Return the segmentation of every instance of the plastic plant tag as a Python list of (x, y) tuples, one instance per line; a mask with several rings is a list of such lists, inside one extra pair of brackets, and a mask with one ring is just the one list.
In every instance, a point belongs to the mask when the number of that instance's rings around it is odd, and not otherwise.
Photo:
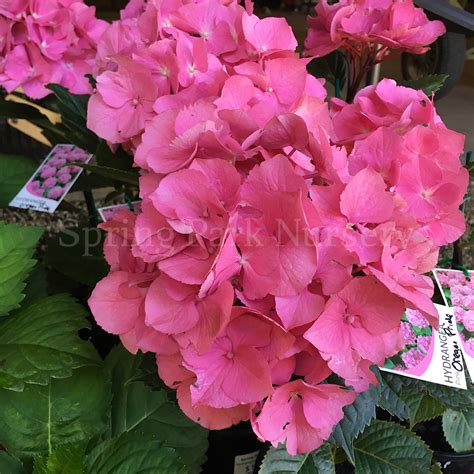
[(233, 474), (253, 474), (255, 468), (255, 464), (257, 460), (259, 451), (254, 452), (242, 455), (236, 456), (234, 462), (234, 469)]
[(106, 222), (113, 218), (118, 211), (123, 210), (130, 210), (137, 215), (140, 209), (141, 201), (134, 201), (129, 204), (128, 203), (122, 204), (113, 205), (100, 208), (97, 209), (101, 218), (103, 222)]
[(401, 334), (404, 345), (403, 349), (396, 355), (386, 360), (381, 370), (438, 384), (459, 388), (466, 389), (465, 371), (462, 359), (461, 345), (454, 318), (453, 309), (446, 306), (435, 305), (439, 315), (439, 326), (438, 330), (432, 327), (422, 313), (417, 310), (407, 309), (401, 323)]
[(460, 270), (440, 269), (435, 269), (433, 272), (437, 283), (440, 288), (442, 296), (446, 304), (453, 308), (457, 328), (461, 342), (461, 348), (467, 368), (472, 380), (474, 378), (474, 271), (467, 272), (470, 279), (468, 279), (466, 274)]
[(80, 175), (83, 170), (79, 166), (72, 164), (75, 162), (87, 163), (92, 157), (92, 155), (73, 145), (65, 144), (61, 144), (55, 146), (48, 155), (25, 185), (13, 199), (10, 203), (9, 206), (44, 212), (53, 213), (59, 205)]

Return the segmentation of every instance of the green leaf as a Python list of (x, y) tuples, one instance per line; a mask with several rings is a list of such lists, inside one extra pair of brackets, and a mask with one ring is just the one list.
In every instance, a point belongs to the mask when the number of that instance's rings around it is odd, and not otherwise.
[(439, 464), (440, 463), (433, 463), (431, 467), (431, 474), (443, 474), (443, 473)]
[(34, 458), (34, 466), (32, 474), (48, 474), (47, 459), (49, 458), (45, 457), (38, 456)]
[(456, 452), (470, 451), (473, 447), (474, 435), (474, 410), (471, 406), (471, 409), (464, 411), (456, 411), (449, 409), (443, 414), (442, 423), (445, 436), (447, 441)]
[(35, 457), (34, 466), (33, 474), (83, 474), (84, 468), (84, 459), (86, 446), (85, 443), (80, 443), (76, 444), (69, 444), (63, 445), (54, 450), (48, 457)]
[(456, 410), (461, 410), (472, 407), (474, 404), (474, 393), (470, 387), (466, 390), (454, 388), (427, 382), (423, 382), (423, 384), (429, 394), (448, 408)]
[[(165, 446), (175, 448), (181, 461), (189, 466), (188, 474), (200, 472), (200, 466), (205, 462), (208, 445), (208, 431), (185, 416), (180, 409), (176, 402), (168, 401), (166, 392), (153, 392), (142, 383), (133, 383), (129, 391), (135, 395), (131, 398), (135, 401), (134, 411), (141, 398), (148, 400), (147, 407), (153, 407), (149, 413), (143, 413), (144, 419), (132, 429), (128, 431), (133, 433), (147, 435), (148, 437), (162, 440)], [(154, 408), (150, 401), (153, 396), (156, 400)]]
[(408, 408), (405, 403), (400, 397), (403, 386), (403, 384), (400, 377), (384, 372), (385, 373), (381, 373), (381, 378), (379, 386), (379, 399), (378, 406), (389, 412), (392, 415), (397, 417), (402, 420), (406, 419), (408, 416)]
[(71, 376), (73, 369), (86, 366), (100, 366), (101, 362), (93, 346), (89, 343), (81, 340), (78, 336), (78, 330), (88, 326), (86, 310), (67, 295), (56, 295), (39, 300), (17, 311), (9, 317), (0, 321), (0, 387), (15, 390), (23, 390), (25, 383), (47, 385), (51, 377), (58, 378), (65, 378)]
[[(268, 450), (263, 460), (259, 470), (259, 474), (305, 474), (305, 464), (308, 463), (309, 453), (293, 455), (288, 454), (285, 445), (280, 445), (274, 449), (273, 447)], [(308, 467), (306, 467), (306, 472), (308, 472)]]
[(132, 433), (148, 438), (162, 441), (164, 446), (174, 448), (178, 454), (181, 461), (189, 467), (189, 472), (199, 472), (199, 467), (205, 460), (205, 454), (208, 445), (207, 438), (208, 432), (185, 416), (175, 402), (169, 401), (166, 390), (154, 391), (142, 382), (134, 381), (139, 369), (141, 355), (133, 356), (121, 347), (117, 347), (112, 352), (105, 363), (111, 379), (113, 395), (109, 430), (107, 436), (115, 437), (124, 433)]
[(112, 180), (131, 185), (138, 186), (138, 178), (139, 176), (137, 172), (127, 171), (109, 167), (87, 164), (79, 162), (75, 162), (74, 164), (83, 168), (91, 172)]
[(290, 455), (287, 451), (285, 445), (281, 444), (276, 448), (270, 448), (267, 452), (261, 465), (259, 470), (259, 474), (293, 474), (297, 473), (302, 474), (335, 474), (335, 467), (333, 454), (331, 445), (325, 442), (321, 447), (314, 451), (306, 454)]
[(474, 393), (470, 387), (466, 390), (449, 387), (402, 376), (394, 374), (383, 373), (382, 378), (384, 382), (388, 382), (397, 395), (401, 396), (402, 391), (408, 390), (413, 393), (417, 393), (421, 396), (428, 394), (440, 402), (446, 407), (456, 410), (462, 410), (471, 407), (474, 403)]
[(52, 144), (65, 143), (72, 143), (80, 147), (93, 153), (97, 146), (99, 139), (86, 127), (86, 109), (88, 96), (70, 94), (67, 90), (57, 85), (49, 85), (59, 100), (54, 110), (61, 114), (61, 122), (54, 124), (50, 122), (48, 118), (35, 107), (25, 104), (0, 99), (0, 118), (8, 118), (27, 119), (42, 129), (43, 134)]
[(0, 119), (17, 119), (36, 120), (47, 119), (36, 107), (26, 104), (0, 98)]
[(176, 474), (189, 474), (188, 467), (184, 465), (179, 461), (177, 452), (171, 448), (163, 446), (161, 441), (149, 439), (144, 439), (131, 433), (125, 433), (120, 436), (111, 440), (106, 441), (97, 446), (86, 458), (85, 469), (85, 474), (120, 474), (143, 473)]
[(355, 474), (391, 474), (414, 473), (430, 473), (432, 453), (422, 440), (410, 431), (395, 423), (376, 420), (356, 439), (354, 444), (355, 458)]
[(52, 146), (59, 144), (68, 143), (69, 141), (66, 136), (65, 130), (63, 126), (59, 123), (54, 125), (46, 118), (39, 120), (34, 120), (33, 123), (39, 127), (44, 137), (50, 142)]
[[(88, 173), (82, 173), (78, 179), (74, 184), (73, 191), (87, 191), (96, 189), (100, 189), (113, 186), (114, 182), (100, 176)], [(61, 202), (64, 203), (64, 201)]]
[(77, 116), (72, 117), (68, 117), (67, 112), (62, 112), (62, 120), (61, 125), (64, 131), (67, 143), (71, 143), (93, 154), (96, 149), (99, 140), (98, 137), (88, 130), (84, 123), (81, 123), (82, 119)]
[(103, 245), (104, 233), (99, 229), (94, 227), (76, 228), (68, 228), (52, 237), (46, 241), (46, 252), (44, 258), (44, 264), (49, 266), (57, 271), (73, 280), (92, 287), (101, 279), (107, 275), (109, 268), (103, 256)]
[(412, 391), (406, 390), (402, 392), (402, 397), (408, 409), (408, 418), (410, 422), (410, 428), (413, 428), (417, 423), (433, 419), (443, 414), (445, 407), (441, 402), (429, 395), (421, 395)]
[(430, 97), (433, 92), (437, 92), (441, 88), (448, 77), (448, 75), (440, 74), (436, 74), (434, 75), (428, 75), (418, 79), (403, 81), (399, 84), (402, 86), (409, 87), (418, 90), (422, 89), (424, 93)]
[(321, 447), (311, 453), (311, 456), (314, 463), (316, 469), (315, 473), (320, 474), (335, 474), (335, 463), (332, 446), (328, 443), (324, 443)]
[(85, 121), (87, 117), (87, 106), (89, 99), (90, 95), (80, 95), (69, 92), (69, 90), (57, 84), (48, 84), (46, 87), (53, 91), (55, 95), (58, 99), (63, 107), (59, 109), (62, 110), (67, 109), (71, 113), (80, 117)]
[(34, 161), (26, 157), (17, 155), (10, 155), (0, 154), (0, 207), (6, 207), (33, 174), (37, 167)]
[(0, 450), (0, 473), (5, 474), (26, 474), (26, 471), (21, 461), (5, 452)]
[(43, 232), (43, 229), (39, 227), (24, 227), (14, 224), (5, 224), (0, 221), (0, 316), (6, 315), (12, 310), (17, 308), (24, 297), (23, 291), (26, 285), (24, 281), (30, 271), (35, 264), (35, 260), (32, 259), (37, 243)]
[(27, 385), (22, 392), (0, 389), (0, 442), (12, 453), (21, 458), (39, 455), (48, 455), (61, 445), (86, 440), (103, 431), (107, 419), (110, 396), (109, 386), (101, 369), (88, 367), (75, 370), (72, 376), (66, 379), (51, 379), (49, 386)]
[(345, 79), (347, 75), (347, 63), (342, 52), (338, 50), (323, 57), (314, 59), (308, 64), (307, 69), (309, 73), (318, 78), (324, 78), (332, 84), (335, 84), (337, 78), (340, 83), (340, 87), (344, 87)]
[(42, 263), (38, 263), (33, 269), (28, 278), (26, 282), (26, 286), (24, 290), (25, 295), (25, 299), (23, 300), (22, 305), (28, 304), (40, 298), (48, 296), (48, 291), (47, 274), (46, 269)]
[(90, 95), (79, 95), (70, 93), (66, 88), (56, 84), (49, 84), (47, 87), (53, 91), (58, 101), (57, 108), (61, 116), (61, 125), (69, 142), (74, 144), (94, 154), (99, 142), (98, 137), (91, 132), (87, 127), (86, 123), (87, 111), (87, 107)]
[(346, 454), (350, 462), (354, 465), (355, 459), (353, 445), (354, 440), (364, 429), (371, 421), (375, 417), (376, 411), (376, 407), (379, 397), (377, 389), (372, 386), (366, 391), (358, 394), (353, 404), (343, 407), (344, 417), (336, 426), (330, 438), (342, 448)]
[(108, 144), (105, 140), (101, 140), (97, 148), (95, 153), (95, 157), (99, 166), (112, 168), (126, 170), (131, 170), (133, 165), (133, 158), (131, 155), (124, 151), (122, 147), (119, 147), (114, 153), (110, 148)]
[[(151, 392), (151, 396), (139, 401), (137, 406), (135, 398), (136, 391), (140, 390), (140, 383), (134, 384), (134, 378), (139, 369), (139, 366), (144, 354), (140, 353), (134, 356), (127, 351), (121, 346), (116, 346), (110, 353), (105, 362), (105, 368), (112, 385), (112, 399), (110, 423), (106, 436), (110, 438), (131, 430), (135, 427), (153, 411), (155, 407), (164, 402), (162, 392)], [(129, 404), (129, 397), (131, 397), (131, 403)]]
[(171, 389), (159, 378), (157, 365), (156, 362), (156, 355), (150, 352), (142, 354), (137, 370), (130, 381), (141, 381), (152, 390), (165, 390), (168, 394), (168, 398), (175, 399), (176, 397), (176, 391)]

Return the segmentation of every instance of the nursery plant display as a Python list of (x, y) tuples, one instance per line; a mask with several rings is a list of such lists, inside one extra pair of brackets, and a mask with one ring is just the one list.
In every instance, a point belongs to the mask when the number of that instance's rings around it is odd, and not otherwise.
[[(84, 243), (78, 236), (76, 256), (58, 243), (48, 245), (39, 268), (65, 275), (74, 282), (71, 292), (90, 308), (92, 329), (80, 339), (76, 332), (87, 324), (85, 308), (50, 286), (38, 294), (33, 283), (26, 284), (26, 301), (18, 308), (39, 230), (23, 243), (13, 236), (27, 231), (4, 224), (0, 229), (0, 278), (9, 296), (0, 325), (0, 397), (6, 409), (0, 415), (0, 464), (28, 472), (53, 472), (66, 462), (79, 472), (198, 472), (205, 458), (207, 432), (249, 421), (258, 440), (271, 444), (259, 472), (334, 472), (336, 463), (351, 462), (357, 473), (433, 471), (433, 453), (420, 436), (420, 422), (442, 417), (446, 439), (456, 451), (472, 449), (472, 393), (377, 371), (388, 359), (408, 367), (425, 353), (426, 326), (437, 326), (432, 279), (425, 274), (436, 266), (440, 247), (459, 239), (465, 228), (461, 206), (469, 179), (460, 161), (465, 137), (447, 128), (436, 111), (432, 95), (440, 77), (402, 86), (390, 79), (359, 89), (363, 77), (373, 65), (399, 52), (423, 53), (444, 30), (442, 23), (430, 20), (409, 0), (320, 2), (310, 23), (304, 55), (296, 54), (297, 42), (285, 18), (257, 18), (250, 2), (131, 1), (116, 22), (104, 27), (81, 2), (52, 1), (44, 11), (34, 1), (0, 2), (0, 18), (8, 32), (2, 79), (14, 48), (39, 48), (33, 35), (21, 36), (26, 27), (41, 32), (47, 53), (61, 45), (60, 39), (76, 30), (97, 32), (82, 57), (82, 32), (61, 51), (60, 61), (72, 54), (89, 65), (87, 71), (75, 68), (70, 84), (53, 76), (36, 76), (34, 91), (23, 82), (23, 91), (33, 100), (53, 91), (48, 100), (64, 119), (53, 126), (35, 108), (3, 100), (0, 105), (9, 118), (27, 118), (41, 127), (52, 144), (69, 142), (95, 155), (95, 163), (55, 156), (54, 172), (34, 180), (50, 197), (66, 167), (83, 167), (86, 189), (113, 186), (112, 199), (142, 200), (138, 210), (117, 209), (99, 226), (105, 233), (103, 251), (108, 271), (99, 250), (83, 258)], [(327, 98), (324, 81), (306, 72), (310, 60), (339, 48), (345, 50), (348, 76), (347, 98)], [(51, 28), (41, 25), (84, 10), (88, 15), (48, 40)], [(85, 71), (93, 88), (91, 96), (73, 94)], [(119, 336), (121, 348), (102, 343), (103, 331)], [(40, 419), (32, 424), (31, 399), (37, 399)], [(9, 265), (23, 269), (12, 276)], [(10, 91), (19, 84), (1, 83)], [(78, 413), (64, 410), (72, 403)]]

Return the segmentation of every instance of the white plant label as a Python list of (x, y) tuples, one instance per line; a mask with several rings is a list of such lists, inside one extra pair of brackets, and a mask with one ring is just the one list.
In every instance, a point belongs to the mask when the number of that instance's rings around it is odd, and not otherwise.
[(93, 155), (89, 154), (83, 150), (73, 145), (65, 144), (61, 144), (55, 146), (48, 155), (25, 185), (13, 199), (9, 205), (13, 207), (51, 213), (55, 211), (82, 172), (82, 168), (73, 163), (85, 163), (89, 162)]

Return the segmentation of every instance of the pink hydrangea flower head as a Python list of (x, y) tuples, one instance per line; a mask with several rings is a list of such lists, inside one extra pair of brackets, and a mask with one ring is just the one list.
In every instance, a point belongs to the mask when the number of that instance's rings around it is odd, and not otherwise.
[(373, 28), (373, 36), (383, 45), (395, 49), (399, 49), (415, 54), (421, 54), (425, 52), (429, 49), (427, 46), (434, 42), (437, 38), (445, 33), (446, 29), (442, 22), (438, 20), (429, 21), (422, 8), (416, 8), (412, 2), (406, 1), (395, 1)]
[[(343, 415), (342, 407), (353, 402), (356, 394), (378, 383), (370, 367), (403, 350), (406, 364), (415, 364), (428, 352), (430, 337), (416, 337), (411, 324), (423, 328), (437, 324), (437, 312), (431, 300), (434, 285), (426, 274), (436, 265), (440, 245), (455, 240), (464, 227), (460, 206), (468, 179), (458, 160), (464, 145), (463, 137), (447, 128), (437, 114), (433, 101), (421, 91), (399, 86), (389, 78), (358, 91), (352, 103), (333, 98), (329, 111), (324, 84), (306, 71), (309, 60), (295, 55), (296, 39), (284, 18), (257, 19), (250, 2), (164, 0), (160, 2), (133, 0), (100, 39), (95, 70), (97, 89), (89, 101), (88, 126), (114, 149), (119, 146), (131, 153), (139, 173), (140, 203), (134, 211), (120, 210), (101, 226), (107, 233), (103, 250), (111, 272), (96, 286), (89, 303), (99, 326), (116, 335), (130, 352), (147, 351), (155, 354), (160, 378), (177, 393), (178, 405), (189, 418), (210, 429), (223, 429), (250, 418), (256, 435), (275, 445), (285, 442), (290, 453), (306, 453), (321, 445)], [(428, 22), (409, 0), (341, 0), (335, 3), (319, 1), (306, 44), (313, 56), (341, 47), (366, 59), (365, 47), (374, 53), (373, 62), (380, 62), (391, 50), (421, 52), (441, 31), (438, 22)], [(462, 300), (464, 311), (474, 305), (470, 286), (452, 275), (452, 298)], [(61, 183), (81, 169), (69, 164), (54, 172)], [(343, 379), (343, 387), (325, 383), (332, 373)], [(55, 159), (81, 160), (74, 150)], [(25, 51), (17, 76), (29, 67)], [(63, 46), (59, 41), (56, 52), (49, 42), (48, 61)], [(17, 31), (6, 42), (16, 41), (24, 33)], [(89, 31), (81, 12), (80, 28)], [(400, 324), (405, 308), (409, 322)]]
[(10, 92), (21, 86), (27, 96), (39, 100), (52, 92), (44, 86), (50, 83), (56, 83), (68, 88), (74, 93), (89, 93), (92, 89), (85, 75), (92, 73), (98, 41), (107, 27), (107, 23), (95, 18), (95, 7), (86, 6), (82, 0), (67, 1), (12, 1), (0, 7), (2, 18), (0, 22), (0, 30), (6, 28), (12, 35), (12, 40), (3, 46), (4, 65), (0, 69), (0, 84)]
[(328, 0), (321, 0), (315, 8), (316, 17), (308, 17), (309, 32), (305, 42), (306, 55), (323, 56), (341, 47), (348, 50), (352, 54), (357, 54), (361, 45), (373, 47), (378, 45), (395, 50), (407, 51), (413, 54), (421, 54), (427, 51), (429, 45), (447, 31), (441, 20), (429, 21), (422, 8), (416, 8), (411, 0), (383, 0), (376, 2), (369, 0), (343, 0), (330, 4)]
[(307, 16), (308, 28), (308, 34), (305, 40), (304, 46), (308, 55), (313, 55), (318, 57), (327, 55), (341, 46), (342, 41), (333, 39), (331, 32), (331, 26), (335, 16), (342, 10), (348, 6), (349, 2), (347, 0), (343, 0), (329, 4), (326, 0), (322, 0), (316, 5), (315, 9), (316, 17)]

